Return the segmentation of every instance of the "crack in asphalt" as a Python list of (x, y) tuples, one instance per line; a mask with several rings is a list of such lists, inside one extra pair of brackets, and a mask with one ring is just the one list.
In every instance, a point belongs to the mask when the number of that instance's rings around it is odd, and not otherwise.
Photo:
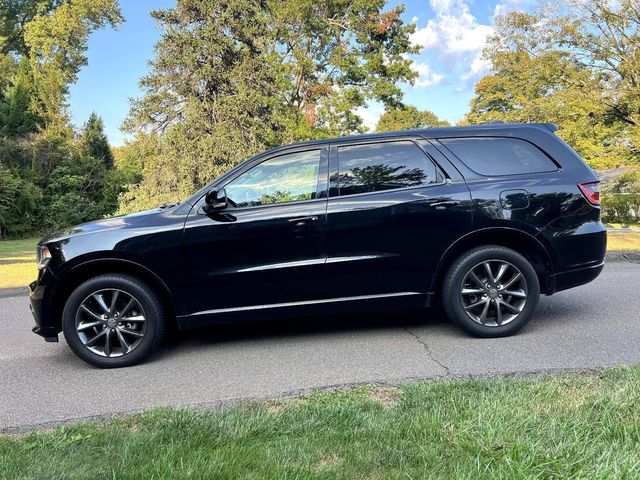
[(423, 347), (427, 354), (430, 360), (435, 363), (445, 371), (446, 376), (451, 376), (450, 368), (435, 358), (431, 349), (427, 343), (417, 334), (410, 330), (409, 327), (404, 327), (404, 330), (411, 336)]

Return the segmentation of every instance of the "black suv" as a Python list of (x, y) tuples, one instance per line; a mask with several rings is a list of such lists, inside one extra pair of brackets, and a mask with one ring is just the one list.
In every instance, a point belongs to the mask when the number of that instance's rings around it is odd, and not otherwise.
[(38, 246), (39, 276), (30, 286), (31, 303), (36, 322), (34, 332), (53, 342), (62, 330), (69, 345), (80, 358), (99, 367), (127, 366), (140, 361), (158, 345), (170, 323), (184, 329), (216, 323), (352, 310), (428, 306), (441, 301), (448, 316), (472, 334), (484, 337), (509, 336), (523, 327), (532, 316), (542, 292), (547, 295), (592, 281), (603, 269), (607, 234), (600, 220), (598, 176), (555, 134), (554, 124), (494, 124), (480, 126), (430, 129), (347, 137), (283, 146), (250, 158), (178, 205), (81, 225), (43, 239)]

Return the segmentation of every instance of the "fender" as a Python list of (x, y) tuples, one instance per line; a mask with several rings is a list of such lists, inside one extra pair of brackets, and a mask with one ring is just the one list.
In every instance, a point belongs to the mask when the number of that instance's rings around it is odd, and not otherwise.
[(545, 270), (540, 271), (540, 266), (535, 270), (546, 279), (547, 276), (555, 273), (555, 263), (552, 258), (547, 247), (535, 236), (529, 233), (519, 229), (499, 226), (484, 228), (470, 232), (462, 236), (452, 243), (442, 255), (435, 270), (432, 280), (429, 292), (431, 294), (435, 294), (440, 281), (446, 270), (451, 263), (460, 253), (480, 245), (492, 244), (506, 246), (518, 250), (516, 245), (520, 239), (534, 246), (544, 261)]

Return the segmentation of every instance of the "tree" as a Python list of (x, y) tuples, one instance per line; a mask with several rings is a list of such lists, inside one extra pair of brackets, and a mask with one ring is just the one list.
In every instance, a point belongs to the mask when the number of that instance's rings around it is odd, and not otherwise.
[(362, 120), (351, 112), (371, 98), (397, 107), (403, 94), (395, 83), (402, 81), (412, 81), (415, 75), (405, 54), (413, 52), (408, 39), (413, 27), (402, 23), (399, 9), (383, 12), (384, 0), (263, 0), (258, 2), (251, 0), (178, 0), (176, 7), (151, 13), (165, 31), (156, 46), (156, 55), (149, 74), (140, 81), (146, 95), (134, 102), (125, 127), (133, 133), (151, 135), (156, 144), (153, 155), (145, 161), (143, 181), (124, 196), (125, 210), (149, 207), (160, 202), (172, 203), (188, 195), (208, 181), (250, 155), (272, 146), (293, 141), (359, 131)]
[(24, 56), (28, 54), (28, 48), (25, 42), (24, 33), (26, 25), (38, 15), (48, 15), (64, 0), (0, 0), (0, 51), (20, 56)]
[(27, 61), (21, 61), (4, 92), (0, 101), (0, 135), (15, 137), (27, 134), (31, 132), (35, 132), (42, 123), (40, 118), (31, 109), (31, 102), (34, 95), (34, 87), (29, 74), (29, 65)]
[(50, 128), (66, 129), (68, 123), (65, 100), (69, 86), (76, 81), (79, 70), (87, 63), (86, 52), (88, 39), (91, 32), (109, 25), (115, 28), (123, 21), (117, 0), (63, 0), (53, 3), (54, 7), (51, 11), (40, 11), (24, 25), (23, 41), (26, 46), (37, 93), (37, 97), (34, 103), (35, 112), (43, 117)]
[(451, 126), (446, 120), (441, 120), (432, 112), (427, 110), (421, 111), (414, 106), (408, 104), (408, 106), (385, 111), (378, 121), (376, 128), (376, 132), (383, 132), (412, 129), (440, 127)]
[(484, 54), (492, 65), (492, 73), (479, 81), (466, 123), (479, 123), (498, 120), (522, 122), (556, 122), (560, 127), (558, 134), (571, 145), (595, 168), (607, 168), (637, 161), (640, 150), (640, 131), (636, 119), (640, 106), (640, 94), (637, 83), (640, 73), (640, 19), (636, 0), (624, 0), (619, 2), (564, 0), (553, 8), (544, 8), (533, 14), (512, 12), (496, 19), (495, 35), (490, 40)]
[(115, 26), (121, 21), (117, 0), (0, 0), (0, 192), (0, 236), (20, 236), (97, 218), (114, 212), (117, 206), (117, 198), (127, 177), (113, 171), (113, 158), (104, 134), (102, 122), (95, 113), (83, 128), (79, 138), (75, 138), (66, 113), (66, 99), (69, 85), (75, 81), (79, 70), (85, 64), (88, 35), (95, 29), (108, 25)]
[(85, 154), (102, 161), (107, 169), (112, 169), (114, 165), (114, 157), (106, 135), (104, 131), (104, 121), (93, 111), (88, 120), (83, 126), (81, 135), (80, 142)]

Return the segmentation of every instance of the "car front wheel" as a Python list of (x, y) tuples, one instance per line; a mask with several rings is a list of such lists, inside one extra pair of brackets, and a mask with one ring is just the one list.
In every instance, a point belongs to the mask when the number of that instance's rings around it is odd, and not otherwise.
[(499, 337), (513, 334), (525, 326), (532, 316), (539, 301), (540, 289), (538, 278), (534, 269), (527, 259), (513, 250), (498, 246), (487, 246), (473, 249), (463, 255), (453, 263), (446, 276), (443, 288), (443, 300), (445, 311), (450, 318), (472, 334), (482, 337)]
[(102, 368), (108, 368), (128, 366), (138, 363), (155, 350), (161, 341), (165, 331), (165, 320), (161, 302), (153, 290), (147, 285), (135, 277), (119, 274), (109, 274), (95, 277), (83, 283), (75, 289), (68, 299), (63, 312), (62, 325), (65, 338), (70, 347), (81, 359), (90, 364)]

